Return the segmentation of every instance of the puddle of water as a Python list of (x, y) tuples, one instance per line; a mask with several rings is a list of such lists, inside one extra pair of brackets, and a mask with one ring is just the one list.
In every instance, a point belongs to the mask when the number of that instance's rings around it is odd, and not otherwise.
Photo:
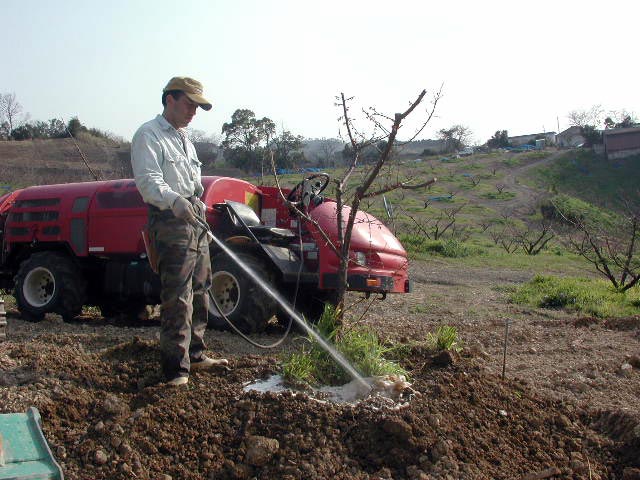
[[(416, 393), (402, 375), (392, 375), (381, 377), (369, 377), (352, 381), (342, 386), (324, 386), (313, 390), (312, 396), (318, 401), (330, 401), (336, 403), (354, 403), (372, 397), (382, 397), (397, 402), (406, 401), (411, 395)], [(277, 393), (292, 389), (284, 384), (284, 379), (279, 375), (273, 375), (266, 379), (246, 383), (243, 387), (243, 391), (254, 391), (262, 393), (271, 392)]]

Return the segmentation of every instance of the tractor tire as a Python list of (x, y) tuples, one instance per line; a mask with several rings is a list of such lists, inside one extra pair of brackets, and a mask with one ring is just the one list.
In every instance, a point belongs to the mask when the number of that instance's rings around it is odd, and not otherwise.
[[(255, 279), (248, 276), (231, 258), (224, 254), (219, 254), (212, 258), (212, 286), (210, 290), (208, 319), (210, 327), (220, 330), (227, 330), (231, 329), (214, 304), (212, 298), (221, 309), (225, 316), (243, 333), (247, 334), (263, 332), (269, 320), (277, 311), (276, 302), (259, 287)], [(238, 258), (244, 263), (269, 285), (273, 285), (273, 275), (265, 264), (251, 255), (244, 253), (237, 253)]]
[(86, 296), (86, 283), (79, 268), (64, 254), (52, 252), (40, 252), (32, 254), (27, 260), (22, 262), (14, 280), (15, 286), (14, 292), (18, 309), (24, 319), (31, 321), (41, 321), (46, 313), (56, 313), (61, 315), (65, 321), (69, 321), (80, 315)]

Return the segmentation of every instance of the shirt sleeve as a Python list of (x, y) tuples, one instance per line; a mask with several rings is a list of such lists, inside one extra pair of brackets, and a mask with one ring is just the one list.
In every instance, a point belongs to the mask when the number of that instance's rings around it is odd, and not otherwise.
[(172, 190), (170, 186), (165, 182), (161, 166), (163, 155), (160, 144), (152, 132), (142, 130), (137, 132), (134, 136), (131, 147), (131, 162), (136, 185), (144, 201), (157, 207), (162, 210), (170, 209), (179, 194)]

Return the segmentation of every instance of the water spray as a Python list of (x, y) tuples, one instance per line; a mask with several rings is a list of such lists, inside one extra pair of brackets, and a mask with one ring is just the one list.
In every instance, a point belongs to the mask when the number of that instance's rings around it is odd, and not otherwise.
[(321, 336), (317, 331), (310, 327), (307, 323), (277, 291), (271, 287), (261, 277), (242, 261), (238, 257), (225, 243), (214, 235), (205, 220), (196, 216), (198, 225), (202, 227), (207, 237), (212, 241), (226, 254), (248, 275), (253, 278), (256, 284), (267, 294), (272, 297), (289, 316), (309, 335), (316, 340), (319, 344), (351, 377), (356, 382), (364, 389), (369, 392), (372, 388), (346, 359)]

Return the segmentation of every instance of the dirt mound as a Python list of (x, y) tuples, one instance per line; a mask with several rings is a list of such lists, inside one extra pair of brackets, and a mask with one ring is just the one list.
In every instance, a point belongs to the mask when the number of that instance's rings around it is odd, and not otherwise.
[(29, 344), (0, 343), (0, 374), (11, 387), (2, 389), (1, 412), (23, 411), (34, 404), (42, 414), (45, 433), (68, 479), (171, 478), (177, 479), (228, 478), (292, 479), (455, 478), (524, 478), (528, 475), (558, 472), (561, 478), (610, 478), (638, 463), (632, 428), (629, 441), (610, 439), (596, 432), (612, 422), (597, 422), (582, 410), (533, 395), (524, 383), (505, 382), (483, 372), (473, 358), (452, 357), (452, 363), (434, 359), (428, 351), (415, 349), (405, 363), (419, 394), (402, 406), (373, 398), (354, 406), (321, 402), (304, 394), (243, 392), (243, 384), (273, 373), (274, 358), (245, 355), (231, 358), (233, 370), (227, 374), (194, 373), (187, 388), (168, 390), (159, 385), (157, 342), (137, 339), (92, 352), (87, 337), (61, 334), (41, 335)]

